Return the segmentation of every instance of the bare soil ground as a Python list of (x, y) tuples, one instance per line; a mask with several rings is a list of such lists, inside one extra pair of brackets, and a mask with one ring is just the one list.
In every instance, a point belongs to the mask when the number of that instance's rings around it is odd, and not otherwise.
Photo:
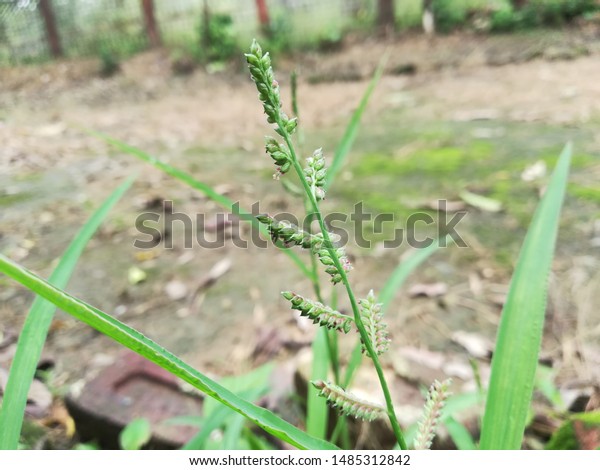
[[(310, 343), (314, 330), (293, 318), (277, 293), (289, 288), (308, 293), (311, 288), (285, 256), (272, 249), (237, 249), (230, 243), (219, 249), (185, 249), (174, 233), (175, 249), (156, 248), (150, 252), (133, 249), (135, 216), (153, 206), (154, 198), (173, 200), (177, 211), (213, 216), (219, 209), (203, 196), (128, 156), (122, 155), (83, 131), (82, 127), (104, 132), (185, 170), (247, 206), (258, 200), (270, 211), (299, 209), (270, 178), (272, 167), (262, 150), (262, 136), (268, 132), (252, 85), (240, 62), (224, 72), (210, 74), (200, 71), (186, 77), (173, 76), (166, 51), (142, 54), (122, 64), (122, 73), (108, 79), (98, 78), (95, 60), (67, 62), (0, 70), (0, 250), (45, 277), (72, 236), (88, 215), (126, 176), (137, 173), (137, 182), (84, 253), (68, 291), (130, 323), (201, 369), (219, 375), (238, 373), (269, 357), (292, 357), (299, 345)], [(430, 41), (423, 38), (354, 42), (335, 54), (307, 54), (277, 62), (286, 103), (288, 88), (287, 72), (296, 66), (300, 73), (300, 110), (308, 144), (323, 145), (314, 137), (323, 138), (329, 156), (383, 52), (390, 53), (385, 74), (370, 103), (350, 165), (358, 165), (360, 156), (381, 148), (398, 157), (440, 140), (438, 128), (469, 123), (468, 132), (491, 132), (499, 122), (504, 130), (497, 147), (515, 148), (510, 135), (531, 128), (530, 146), (507, 162), (507, 170), (517, 177), (544, 144), (573, 135), (587, 139), (581, 145), (593, 158), (574, 172), (574, 182), (594, 188), (600, 175), (598, 120), (600, 113), (600, 66), (596, 39), (587, 33), (564, 32), (520, 37), (451, 36)], [(511, 258), (506, 265), (498, 262), (485, 238), (472, 237), (469, 252), (452, 247), (426, 264), (402, 290), (388, 316), (396, 348), (405, 345), (467, 357), (455, 333), (462, 330), (493, 341), (510, 270), (524, 231), (515, 221), (501, 219)], [(600, 363), (598, 317), (598, 207), (596, 201), (568, 219), (574, 228), (559, 244), (544, 352), (560, 373), (563, 382), (597, 383)], [(71, 385), (109, 363), (120, 348), (62, 313), (54, 321), (45, 353), (56, 362), (55, 385)], [(353, 250), (356, 268), (351, 274), (360, 294), (381, 286), (406, 249), (393, 252)], [(18, 332), (33, 297), (6, 279), (0, 279), (0, 336)], [(409, 298), (411, 284), (445, 282), (448, 291), (443, 297)], [(211, 287), (196, 296), (192, 294), (212, 267), (227, 258), (232, 267)], [(339, 189), (351, 192), (362, 176), (351, 168), (343, 173)], [(127, 272), (135, 266), (148, 274), (144, 283), (130, 284)], [(333, 194), (327, 208), (349, 210), (350, 202)], [(401, 140), (415, 122), (426, 131), (421, 138)], [(0, 366), (8, 366), (11, 348), (0, 349)], [(424, 202), (449, 195), (434, 192), (419, 195)], [(184, 291), (180, 297), (168, 292), (168, 284)], [(389, 358), (387, 368), (398, 371), (402, 368)], [(496, 215), (480, 215), (494, 225)], [(416, 73), (401, 74), (409, 64)]]

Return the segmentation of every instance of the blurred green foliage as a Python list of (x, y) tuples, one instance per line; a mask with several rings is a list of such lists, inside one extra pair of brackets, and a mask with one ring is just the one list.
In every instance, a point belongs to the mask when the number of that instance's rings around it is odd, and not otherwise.
[(546, 26), (560, 26), (580, 17), (600, 9), (599, 5), (593, 0), (530, 0), (521, 9), (515, 9), (512, 4), (507, 2), (503, 7), (493, 12), (491, 17), (490, 30), (496, 32), (507, 32)]
[(200, 24), (200, 31), (201, 45), (199, 53), (199, 58), (204, 61), (211, 62), (216, 62), (225, 61), (231, 58), (240, 51), (237, 44), (231, 15), (223, 13), (210, 13), (207, 18), (203, 18)]

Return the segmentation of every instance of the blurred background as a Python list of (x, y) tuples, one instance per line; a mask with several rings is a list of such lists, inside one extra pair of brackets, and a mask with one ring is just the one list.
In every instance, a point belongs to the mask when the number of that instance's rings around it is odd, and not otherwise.
[[(328, 163), (383, 56), (383, 74), (370, 97), (349, 156), (323, 203), (323, 211), (349, 214), (359, 200), (371, 214), (392, 214), (395, 222), (378, 228), (368, 221), (363, 234), (372, 248), (359, 248), (351, 237), (347, 249), (355, 266), (350, 278), (360, 297), (380, 288), (398, 264), (413, 252), (406, 243), (389, 250), (382, 246), (415, 210), (428, 213), (437, 221), (458, 211), (468, 212), (456, 229), (469, 246), (441, 248), (409, 277), (385, 315), (393, 336), (392, 353), (382, 357), (408, 426), (423, 403), (420, 389), (436, 378), (454, 377), (457, 391), (474, 391), (489, 372), (489, 359), (510, 277), (531, 217), (564, 144), (573, 141), (574, 156), (553, 271), (542, 356), (543, 370), (525, 446), (540, 449), (560, 424), (555, 413), (584, 410), (600, 380), (600, 290), (600, 185), (600, 3), (596, 0), (96, 0), (0, 0), (0, 251), (46, 278), (76, 231), (122, 180), (136, 173), (134, 186), (112, 212), (82, 256), (67, 291), (134, 326), (200, 369), (216, 377), (243, 375), (266, 363), (271, 369), (247, 380), (272, 381), (266, 404), (291, 421), (301, 423), (314, 328), (298, 320), (278, 294), (284, 289), (309, 294), (312, 286), (278, 249), (236, 248), (236, 231), (216, 218), (223, 210), (207, 197), (85, 131), (99, 131), (137, 147), (185, 172), (247, 208), (259, 200), (262, 212), (303, 212), (302, 204), (272, 179), (274, 168), (263, 147), (263, 136), (269, 132), (242, 54), (254, 37), (272, 54), (286, 112), (291, 115), (290, 74), (297, 73), (299, 114), (306, 156), (322, 146)], [(114, 343), (61, 312), (54, 319), (39, 369), (37, 392), (31, 398), (22, 446), (33, 448), (73, 448), (80, 440), (111, 448), (125, 423), (160, 405), (150, 400), (135, 408), (107, 404), (102, 372), (129, 367), (126, 378), (134, 377), (141, 366)], [(182, 223), (160, 233), (161, 244), (150, 250), (134, 249), (136, 217), (145, 212), (161, 213), (165, 201), (172, 201), (173, 211), (205, 217), (193, 230), (224, 243), (220, 248), (185, 247)], [(0, 391), (33, 295), (0, 276)], [(199, 412), (170, 388), (161, 399), (181, 406), (148, 417), (158, 431), (156, 446), (181, 446), (181, 435), (160, 424), (169, 416)], [(369, 369), (355, 382), (356, 393), (380, 400)], [(389, 441), (389, 430), (382, 429), (358, 440), (358, 446), (376, 448)], [(478, 404), (458, 416), (476, 436)], [(141, 394), (152, 383), (157, 397), (162, 379), (130, 385), (127, 394)], [(422, 235), (437, 235), (438, 223), (423, 229)], [(276, 405), (291, 394), (293, 407)], [(323, 278), (325, 296), (332, 295), (328, 281)], [(353, 346), (341, 342), (343, 356)], [(217, 432), (211, 445), (223, 445)], [(444, 213), (437, 200), (449, 201)], [(349, 308), (342, 294), (339, 308)]]

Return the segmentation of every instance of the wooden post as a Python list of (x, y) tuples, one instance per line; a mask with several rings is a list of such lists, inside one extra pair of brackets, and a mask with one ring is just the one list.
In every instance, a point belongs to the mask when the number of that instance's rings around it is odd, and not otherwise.
[(203, 49), (208, 50), (211, 41), (209, 29), (210, 27), (210, 18), (211, 14), (210, 9), (208, 4), (208, 0), (204, 0), (203, 5), (202, 17), (201, 40), (201, 45)]
[(256, 0), (256, 5), (258, 16), (260, 27), (263, 32), (268, 33), (270, 30), (270, 19), (267, 5), (265, 0)]
[(45, 25), (47, 39), (52, 56), (59, 57), (63, 54), (59, 35), (51, 3), (51, 0), (39, 0), (39, 9)]
[(387, 34), (391, 32), (395, 29), (395, 17), (394, 0), (378, 0), (377, 24), (381, 32)]
[(515, 10), (519, 10), (526, 6), (526, 5), (528, 2), (528, 0), (512, 0), (511, 3), (513, 7)]
[(154, 4), (153, 0), (142, 0), (142, 6), (144, 21), (149, 42), (151, 47), (157, 47), (161, 45), (161, 40), (159, 30), (157, 26), (156, 19), (154, 13)]

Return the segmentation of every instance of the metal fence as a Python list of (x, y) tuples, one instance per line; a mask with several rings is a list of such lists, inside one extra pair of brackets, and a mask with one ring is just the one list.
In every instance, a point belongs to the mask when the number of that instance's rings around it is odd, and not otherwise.
[[(54, 56), (74, 57), (96, 55), (105, 47), (124, 56), (130, 55), (158, 42), (168, 47), (199, 43), (203, 13), (208, 10), (212, 13), (225, 13), (231, 16), (236, 37), (239, 41), (246, 41), (259, 33), (261, 27), (257, 5), (263, 3), (267, 9), (271, 22), (291, 36), (300, 39), (311, 36), (323, 36), (340, 31), (356, 18), (359, 11), (365, 12), (373, 9), (374, 0), (265, 0), (261, 2), (254, 0), (0, 0), (0, 64), (25, 63), (46, 60)], [(154, 26), (156, 37), (152, 37)]]

